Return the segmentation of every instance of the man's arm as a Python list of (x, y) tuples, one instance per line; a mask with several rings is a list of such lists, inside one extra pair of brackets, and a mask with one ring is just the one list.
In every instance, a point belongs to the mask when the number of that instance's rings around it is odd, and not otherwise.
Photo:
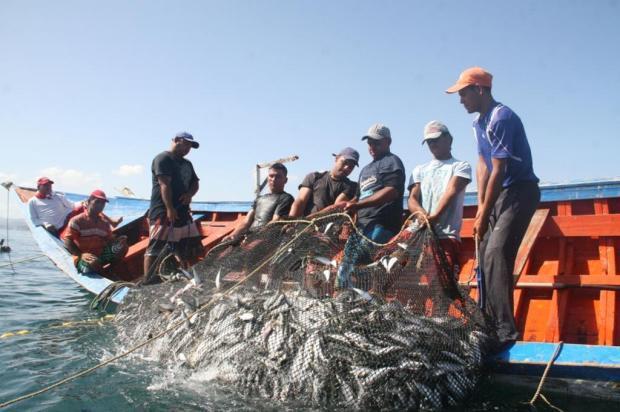
[(378, 191), (372, 195), (357, 202), (353, 201), (347, 202), (345, 209), (347, 211), (354, 211), (365, 208), (370, 207), (381, 205), (389, 202), (394, 200), (398, 198), (398, 192), (395, 187), (387, 186)]
[(294, 217), (299, 217), (303, 216), (305, 209), (312, 194), (312, 190), (307, 187), (301, 187), (298, 195), (294, 202), (293, 202), (289, 216)]
[(64, 244), (66, 249), (73, 255), (76, 256), (80, 256), (81, 252), (77, 246), (75, 244), (71, 238), (67, 237), (64, 240)]
[(227, 236), (222, 241), (235, 241), (241, 237), (249, 228), (253, 222), (255, 214), (254, 209), (251, 209), (246, 216), (243, 222), (236, 228)]
[(489, 171), (486, 165), (486, 163), (482, 155), (480, 155), (478, 161), (476, 170), (476, 174), (478, 193), (478, 199), (479, 211), (481, 206), (484, 202), (487, 186), (489, 178)]
[(459, 176), (453, 176), (448, 183), (447, 187), (440, 199), (436, 210), (427, 218), (431, 221), (436, 220), (444, 211), (466, 187), (470, 181), (469, 179)]
[(28, 205), (31, 218), (32, 221), (35, 226), (42, 226), (43, 222), (40, 220), (38, 212), (36, 207), (32, 201), (29, 201)]
[(410, 188), (410, 193), (408, 199), (408, 209), (410, 213), (420, 213), (426, 216), (427, 212), (424, 209), (419, 202), (421, 190), (421, 186), (420, 183), (416, 183)]
[(351, 200), (351, 199), (346, 192), (342, 192), (344, 193), (339, 194), (337, 198), (335, 199), (334, 204), (342, 203)]
[(177, 217), (177, 213), (175, 208), (174, 208), (172, 196), (171, 177), (164, 175), (158, 175), (157, 179), (160, 186), (162, 200), (166, 208), (166, 213), (168, 220), (168, 224), (173, 224)]
[(179, 199), (180, 202), (185, 205), (189, 205), (194, 195), (198, 192), (199, 188), (199, 181), (198, 179), (194, 179), (190, 185), (188, 192), (185, 193), (180, 196)]
[(487, 172), (488, 178), (484, 190), (483, 202), (479, 203), (473, 230), (474, 236), (478, 236), (479, 240), (483, 238), (487, 230), (491, 211), (501, 191), (504, 178), (507, 159), (505, 158), (492, 158), (492, 170), (490, 174)]

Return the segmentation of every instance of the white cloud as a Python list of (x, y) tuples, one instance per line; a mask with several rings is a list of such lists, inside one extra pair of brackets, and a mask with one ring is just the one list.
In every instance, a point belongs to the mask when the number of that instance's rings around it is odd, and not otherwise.
[(145, 166), (136, 164), (137, 165), (121, 165), (117, 170), (113, 172), (114, 174), (119, 176), (126, 177), (134, 175), (139, 175), (143, 173), (144, 171), (144, 167)]
[(14, 173), (8, 173), (0, 171), (0, 183), (9, 181), (15, 183), (18, 178), (18, 175)]
[(40, 170), (40, 176), (47, 176), (55, 182), (55, 187), (62, 191), (68, 191), (77, 190), (80, 192), (88, 192), (96, 187), (100, 187), (102, 182), (101, 175), (97, 173), (89, 173), (74, 169), (65, 169), (58, 167), (51, 167)]

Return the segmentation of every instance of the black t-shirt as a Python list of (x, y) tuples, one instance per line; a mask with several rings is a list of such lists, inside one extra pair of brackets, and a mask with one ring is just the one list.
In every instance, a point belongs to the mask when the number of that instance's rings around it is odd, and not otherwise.
[(392, 187), (396, 189), (398, 193), (398, 197), (393, 201), (377, 206), (359, 209), (357, 213), (358, 219), (358, 224), (363, 228), (371, 224), (381, 224), (387, 229), (396, 232), (400, 229), (402, 221), (403, 203), (405, 176), (405, 172), (403, 164), (399, 157), (391, 153), (389, 153), (379, 159), (374, 160), (363, 168), (360, 173), (359, 180), (359, 200), (369, 197), (378, 191), (386, 187)]
[(285, 192), (277, 194), (270, 193), (259, 196), (255, 201), (252, 207), (254, 211), (254, 219), (252, 225), (250, 226), (250, 230), (255, 230), (269, 223), (273, 218), (276, 215), (281, 217), (288, 216), (294, 199), (291, 195)]
[(317, 212), (330, 205), (332, 205), (340, 194), (345, 193), (350, 200), (355, 196), (357, 189), (357, 184), (346, 177), (342, 179), (338, 180), (333, 179), (329, 172), (314, 172), (307, 175), (299, 186), (299, 190), (304, 187), (313, 191), (304, 211), (304, 216)]
[(172, 197), (173, 205), (177, 212), (178, 216), (175, 226), (184, 226), (191, 218), (189, 211), (189, 205), (182, 205), (178, 198), (183, 194), (188, 192), (190, 187), (194, 182), (199, 180), (195, 172), (191, 162), (183, 158), (178, 159), (173, 156), (171, 152), (165, 151), (155, 157), (152, 163), (152, 190), (150, 206), (148, 216), (149, 220), (154, 220), (162, 217), (166, 215), (166, 208), (162, 198), (161, 191), (157, 176), (169, 176), (171, 179)]

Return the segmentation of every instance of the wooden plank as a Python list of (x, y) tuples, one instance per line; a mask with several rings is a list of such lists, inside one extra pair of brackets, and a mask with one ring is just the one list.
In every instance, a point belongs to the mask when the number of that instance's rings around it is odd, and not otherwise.
[(620, 286), (620, 276), (596, 275), (584, 275), (566, 274), (561, 276), (553, 275), (522, 276), (517, 286), (520, 287), (528, 287), (528, 285), (543, 285), (543, 284), (556, 287), (574, 287), (581, 286), (600, 287), (609, 286), (616, 287)]
[[(601, 237), (605, 236), (612, 237), (620, 237), (620, 214), (610, 214), (608, 215), (585, 215), (563, 216), (549, 216), (539, 233), (539, 237), (561, 238), (562, 237)], [(461, 237), (465, 239), (474, 237), (472, 235), (474, 219), (464, 219), (461, 231)]]
[(515, 262), (513, 273), (515, 277), (514, 282), (516, 283), (521, 274), (527, 260), (540, 231), (544, 224), (549, 214), (549, 209), (540, 209), (535, 211), (520, 245)]

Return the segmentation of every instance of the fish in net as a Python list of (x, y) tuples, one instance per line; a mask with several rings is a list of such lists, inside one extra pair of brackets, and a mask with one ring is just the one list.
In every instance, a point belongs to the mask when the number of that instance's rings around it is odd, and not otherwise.
[(142, 349), (146, 355), (164, 364), (183, 364), (187, 369), (215, 369), (217, 380), (245, 395), (282, 403), (295, 402), (319, 408), (334, 409), (436, 410), (464, 402), (475, 389), (483, 370), (483, 360), (497, 340), (490, 324), (464, 288), (460, 288), (429, 226), (404, 230), (388, 244), (381, 245), (364, 238), (356, 229), (348, 216), (338, 211), (331, 211), (307, 220), (277, 222), (248, 236), (242, 244), (216, 247), (192, 269), (194, 276), (191, 280), (148, 286), (131, 291), (120, 308), (116, 323), (120, 342), (129, 345), (168, 330), (162, 337)]

